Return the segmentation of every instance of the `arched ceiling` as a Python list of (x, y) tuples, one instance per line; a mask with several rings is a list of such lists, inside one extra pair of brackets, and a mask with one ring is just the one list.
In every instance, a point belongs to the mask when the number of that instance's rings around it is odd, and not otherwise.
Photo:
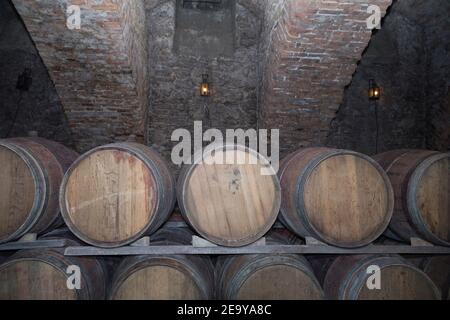
[[(148, 36), (145, 24), (145, 10), (150, 10), (163, 1), (176, 0), (105, 0), (97, 4), (87, 0), (82, 28), (78, 31), (67, 30), (64, 7), (69, 5), (69, 0), (53, 1), (13, 0), (49, 71), (67, 114), (69, 122), (80, 150), (92, 147), (92, 137), (102, 137), (98, 143), (120, 140), (131, 134), (145, 137), (143, 121), (148, 104), (147, 100), (148, 80), (146, 73), (148, 61), (146, 47)], [(236, 0), (262, 18), (264, 26), (261, 38), (262, 47), (260, 60), (261, 86), (259, 103), (261, 127), (281, 129), (281, 148), (292, 149), (302, 145), (323, 145), (329, 130), (329, 126), (342, 100), (345, 87), (350, 81), (363, 52), (370, 40), (372, 32), (366, 25), (368, 3), (360, 1), (264, 0)], [(372, 0), (371, 5), (378, 5), (383, 15), (393, 0)]]

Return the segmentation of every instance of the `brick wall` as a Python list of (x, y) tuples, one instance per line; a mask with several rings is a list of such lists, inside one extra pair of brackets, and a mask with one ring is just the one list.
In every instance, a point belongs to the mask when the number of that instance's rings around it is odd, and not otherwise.
[[(366, 20), (369, 15), (367, 11), (367, 1), (350, 1), (270, 0), (267, 6), (278, 8), (270, 12), (265, 25), (268, 35), (266, 55), (262, 68), (262, 92), (260, 108), (260, 125), (269, 128), (280, 128), (281, 150), (282, 154), (302, 146), (324, 145), (330, 129), (330, 124), (343, 98), (344, 89), (350, 82), (359, 60), (371, 37), (371, 30), (367, 29)], [(380, 6), (383, 14), (392, 1), (385, 0), (375, 0), (370, 3)]]
[[(142, 141), (145, 136), (145, 115), (147, 103), (146, 50), (146, 40), (142, 1), (130, 0), (110, 0), (94, 1), (88, 0), (54, 1), (12, 0), (16, 7), (33, 39), (54, 83), (65, 110), (76, 146), (81, 152), (97, 145), (125, 139), (131, 134), (136, 134)], [(68, 5), (81, 5), (81, 30), (69, 30), (66, 26), (66, 9)]]
[[(406, 8), (405, 15), (394, 18), (389, 30), (380, 30), (361, 59), (373, 33), (366, 28), (367, 5), (379, 5), (384, 15), (392, 0), (361, 1), (305, 0), (237, 0), (236, 11), (235, 47), (232, 57), (199, 57), (173, 53), (173, 38), (175, 31), (175, 0), (70, 0), (49, 1), (13, 0), (29, 31), (54, 83), (68, 119), (75, 143), (80, 151), (105, 143), (126, 139), (130, 133), (152, 145), (169, 158), (171, 149), (170, 135), (174, 129), (182, 127), (192, 131), (193, 120), (203, 120), (205, 128), (281, 128), (281, 155), (302, 146), (328, 145), (350, 148), (369, 153), (373, 152), (373, 111), (367, 106), (366, 93), (368, 77), (379, 78), (386, 91), (381, 106), (381, 147), (385, 149), (408, 146), (423, 146), (444, 150), (448, 145), (448, 92), (449, 66), (446, 15), (450, 3), (446, 0), (399, 0), (395, 2)], [(71, 31), (66, 28), (65, 11), (68, 3), (82, 5), (82, 29)], [(205, 99), (198, 96), (198, 86), (203, 72), (210, 74), (213, 90), (212, 97)], [(412, 90), (421, 86), (420, 95)]]

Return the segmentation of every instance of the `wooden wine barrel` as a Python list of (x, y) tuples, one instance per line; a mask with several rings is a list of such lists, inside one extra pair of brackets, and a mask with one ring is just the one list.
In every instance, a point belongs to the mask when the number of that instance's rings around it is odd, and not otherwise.
[[(359, 255), (355, 256), (341, 256), (335, 259), (331, 264), (326, 275), (323, 286), (327, 298), (331, 299), (348, 300), (433, 300), (440, 299), (440, 294), (439, 290), (427, 275), (415, 266), (399, 256), (394, 255), (390, 256)], [(378, 266), (380, 269), (380, 289), (369, 289), (367, 285), (368, 278), (374, 274), (368, 272), (369, 266)]]
[(408, 242), (411, 237), (419, 237), (436, 244), (450, 246), (450, 153), (442, 153), (424, 150), (396, 150), (374, 156), (375, 158), (386, 171), (392, 183), (395, 197), (395, 204), (393, 217), (388, 229), (397, 236)]
[(266, 240), (266, 244), (271, 245), (304, 245), (304, 241), (295, 234), (288, 230), (289, 229), (280, 228), (276, 228), (278, 229), (272, 228), (265, 236)]
[(63, 223), (61, 218), (60, 220), (58, 198), (59, 188), (65, 172), (78, 155), (73, 151), (55, 142), (36, 137), (18, 138), (0, 140), (0, 175), (1, 179), (0, 188), (0, 243), (16, 240), (27, 233), (35, 233), (40, 234)]
[(324, 299), (323, 291), (306, 259), (298, 255), (285, 255), (247, 255), (224, 257), (219, 258), (216, 266), (217, 284), (217, 295), (220, 299), (233, 300), (309, 300)]
[(388, 178), (381, 167), (371, 158), (356, 152), (324, 148), (305, 148), (291, 154), (281, 161), (279, 173), (282, 191), (282, 201), (280, 219), (287, 227), (300, 236), (304, 237), (309, 236), (338, 247), (355, 247), (367, 245), (376, 239), (386, 228), (392, 215), (393, 205), (393, 192)]
[[(115, 300), (205, 300), (214, 298), (214, 270), (211, 262), (209, 258), (204, 256), (194, 256), (172, 255), (170, 256), (143, 256), (129, 257), (124, 259), (118, 268), (113, 278), (109, 298)], [(186, 228), (179, 228), (167, 229), (163, 228), (151, 237), (151, 245), (173, 245), (188, 244), (192, 235)]]
[(143, 236), (155, 232), (167, 219), (172, 211), (175, 201), (174, 181), (167, 166), (159, 155), (149, 147), (131, 142), (126, 142), (107, 145), (96, 148), (79, 157), (68, 171), (64, 178), (61, 186), (60, 199), (61, 212), (65, 222), (71, 231), (82, 240), (90, 244), (102, 247), (116, 247), (131, 243)]
[(323, 286), (326, 275), (328, 270), (333, 262), (338, 256), (339, 255), (307, 255), (306, 257), (312, 268), (316, 277), (321, 285)]
[[(210, 241), (220, 245), (234, 247), (243, 246), (254, 242), (260, 238), (269, 230), (276, 220), (280, 205), (280, 188), (277, 176), (266, 159), (249, 148), (237, 145), (223, 145), (213, 147), (213, 153), (204, 152), (204, 161), (200, 163), (201, 157), (196, 156), (193, 165), (183, 168), (178, 181), (177, 195), (180, 209), (186, 221), (202, 236)], [(227, 159), (227, 161), (213, 163), (213, 159)], [(262, 170), (272, 173), (271, 175), (263, 175)]]
[(426, 257), (412, 258), (414, 264), (426, 273), (441, 291), (443, 299), (448, 299), (448, 294), (450, 287), (450, 256), (428, 256)]
[[(20, 251), (13, 255), (0, 266), (0, 300), (99, 300), (104, 299), (106, 294), (105, 275), (101, 262), (93, 258), (71, 257), (64, 256), (63, 249), (35, 249)], [(80, 269), (80, 290), (75, 290), (68, 288), (67, 282), (73, 284), (72, 279), (68, 279), (75, 273), (69, 269), (68, 271), (69, 266), (78, 266)]]

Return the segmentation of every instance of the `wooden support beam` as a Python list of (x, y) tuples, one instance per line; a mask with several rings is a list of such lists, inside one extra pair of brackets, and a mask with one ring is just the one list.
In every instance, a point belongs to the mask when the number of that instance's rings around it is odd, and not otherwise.
[(375, 245), (371, 245), (359, 248), (347, 249), (349, 248), (341, 248), (325, 245), (256, 245), (234, 248), (217, 246), (203, 247), (198, 247), (182, 245), (177, 246), (155, 246), (133, 247), (129, 246), (117, 248), (109, 249), (85, 246), (86, 247), (67, 247), (64, 253), (69, 256), (116, 256), (139, 255), (176, 255), (180, 254), (189, 255), (229, 255), (252, 254), (312, 254), (333, 255), (378, 254), (421, 254), (446, 255), (450, 254), (450, 247), (430, 246), (417, 246), (417, 247), (406, 245), (395, 246)]
[(19, 241), (2, 244), (0, 246), (0, 251), (13, 251), (17, 250), (36, 249), (59, 248), (63, 248), (67, 246), (67, 241), (64, 239), (54, 239), (52, 240), (47, 240), (25, 241)]

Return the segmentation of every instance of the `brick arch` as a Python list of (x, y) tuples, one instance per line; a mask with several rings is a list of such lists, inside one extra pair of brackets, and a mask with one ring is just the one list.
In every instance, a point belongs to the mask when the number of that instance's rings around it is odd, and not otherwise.
[[(104, 0), (99, 2), (88, 0), (68, 1), (70, 0), (54, 1), (12, 0), (33, 39), (54, 83), (64, 108), (78, 151), (85, 151), (97, 145), (126, 139), (130, 134), (135, 134), (142, 142), (146, 134), (147, 85), (145, 19), (143, 2), (134, 0)], [(81, 30), (69, 30), (66, 26), (66, 7), (73, 4), (80, 5), (82, 14)]]
[[(372, 30), (367, 29), (366, 20), (369, 15), (367, 11), (368, 4), (364, 1), (349, 1), (271, 0), (266, 12), (265, 48), (263, 48), (262, 81), (260, 111), (260, 126), (270, 128), (279, 128), (281, 136), (280, 147), (283, 154), (299, 147), (313, 145), (324, 145), (330, 128), (330, 124), (343, 98), (344, 89), (349, 83), (364, 50), (370, 41)], [(392, 0), (373, 0), (370, 4), (378, 5), (384, 15)]]
[[(146, 136), (149, 80), (147, 73), (148, 59), (147, 41), (148, 37), (145, 26), (145, 11), (166, 0), (105, 0), (98, 2), (87, 0), (59, 1), (12, 0), (15, 5), (34, 41), (54, 83), (63, 105), (78, 149), (84, 151), (96, 145), (124, 139), (130, 134), (135, 134), (142, 142)], [(368, 4), (361, 0), (349, 1), (317, 0), (237, 0), (252, 12), (264, 13), (265, 27), (261, 36), (260, 61), (261, 86), (260, 90), (259, 119), (260, 127), (281, 128), (281, 150), (286, 151), (304, 145), (320, 145), (325, 143), (331, 122), (341, 102), (345, 86), (349, 83), (363, 51), (369, 42), (371, 35), (365, 24)], [(80, 4), (84, 12), (82, 30), (74, 31), (66, 29), (64, 8), (69, 4)], [(374, 0), (370, 3), (378, 5), (384, 13), (393, 0)]]

